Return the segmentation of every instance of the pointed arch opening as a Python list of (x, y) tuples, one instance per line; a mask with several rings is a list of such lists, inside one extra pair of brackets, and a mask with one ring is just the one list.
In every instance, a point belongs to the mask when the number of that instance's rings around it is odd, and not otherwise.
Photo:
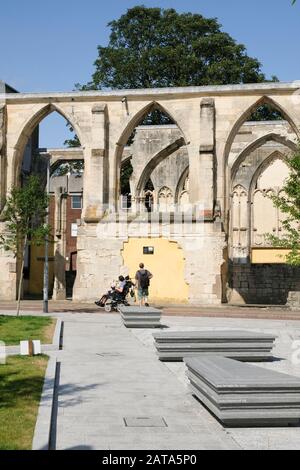
[[(121, 196), (123, 202), (125, 196), (130, 201), (127, 205), (129, 209), (134, 201), (138, 199), (145, 200), (146, 196), (145, 194), (147, 182), (150, 178), (153, 171), (162, 160), (186, 144), (186, 140), (181, 130), (175, 120), (163, 106), (156, 102), (151, 102), (140, 110), (131, 120), (123, 131), (117, 144), (115, 159), (116, 169), (116, 201)], [(125, 154), (131, 154), (131, 160), (129, 164)], [(133, 207), (137, 207), (135, 203)]]
[(275, 206), (270, 196), (273, 195), (279, 195), (282, 191), (285, 181), (289, 174), (289, 168), (284, 154), (279, 151), (275, 151), (269, 155), (262, 164), (258, 167), (253, 176), (250, 187), (251, 209), (251, 248), (255, 247), (270, 246), (270, 241), (266, 238), (266, 234), (272, 234), (279, 238), (285, 233), (282, 225), (282, 221), (285, 217), (278, 207)]
[[(235, 162), (230, 161), (231, 154), (241, 153), (242, 149), (242, 145), (246, 146), (254, 144), (254, 142), (249, 143), (249, 139), (257, 140), (257, 136), (253, 130), (255, 128), (261, 127), (258, 132), (260, 138), (268, 134), (274, 139), (274, 134), (278, 134), (278, 130), (272, 132), (272, 128), (284, 127), (288, 128), (287, 133), (290, 137), (294, 133), (295, 139), (299, 134), (299, 130), (288, 112), (278, 103), (273, 99), (268, 96), (262, 96), (246, 110), (242, 113), (233, 126), (226, 141), (223, 160), (224, 164), (223, 170), (224, 172), (224, 187), (225, 209), (227, 214), (229, 201), (228, 198), (230, 192), (231, 172), (231, 168)], [(239, 137), (239, 144), (237, 140), (240, 130), (242, 134), (248, 134), (248, 139), (243, 145), (241, 135)], [(288, 138), (286, 143), (291, 147), (292, 138)], [(248, 129), (243, 129), (244, 125)], [(275, 137), (277, 140), (281, 137)], [(252, 138), (249, 134), (253, 134)], [(238, 151), (239, 146), (240, 150)]]
[[(72, 296), (72, 291), (76, 273), (77, 235), (77, 222), (81, 217), (81, 213), (83, 193), (83, 151), (81, 147), (75, 149), (63, 147), (63, 138), (58, 149), (57, 140), (50, 123), (48, 117), (56, 113), (61, 117), (56, 124), (61, 127), (61, 136), (69, 134), (65, 132), (67, 125), (71, 126), (80, 139), (82, 133), (77, 123), (70, 120), (68, 115), (59, 106), (52, 104), (47, 104), (32, 115), (23, 123), (16, 140), (11, 164), (8, 190), (13, 186), (25, 185), (28, 177), (33, 174), (37, 175), (46, 189), (47, 173), (47, 166), (53, 164), (50, 170), (49, 199), (49, 222), (52, 228), (51, 238), (54, 243), (49, 243), (49, 295), (61, 299)], [(28, 243), (24, 267), (24, 297), (42, 298), (43, 290), (44, 247)], [(42, 138), (48, 135), (46, 148), (40, 134), (40, 126), (42, 122), (44, 127)], [(51, 135), (53, 140), (53, 145), (51, 145)]]
[(47, 104), (27, 120), (20, 131), (19, 135), (15, 144), (15, 149), (11, 168), (12, 174), (10, 180), (12, 185), (16, 185), (20, 184), (20, 180), (22, 165), (27, 146), (31, 147), (29, 152), (37, 154), (40, 148), (39, 135), (39, 125), (49, 116), (54, 113), (56, 113), (62, 117), (65, 121), (64, 125), (70, 125), (71, 127), (76, 133), (81, 144), (81, 131), (79, 125), (72, 119), (58, 106), (54, 104)]
[(156, 167), (166, 158), (173, 153), (182, 147), (185, 143), (183, 138), (179, 138), (174, 142), (158, 152), (157, 154), (153, 156), (145, 167), (141, 175), (136, 188), (136, 193), (137, 197), (139, 197), (144, 188), (146, 183), (149, 179), (151, 174)]
[(297, 147), (296, 143), (292, 141), (285, 136), (277, 134), (273, 132), (263, 136), (252, 142), (244, 148), (240, 154), (236, 159), (231, 169), (231, 179), (233, 183), (238, 170), (245, 160), (247, 156), (266, 144), (274, 142), (276, 144), (280, 144), (280, 146), (284, 146), (287, 150), (295, 151)]

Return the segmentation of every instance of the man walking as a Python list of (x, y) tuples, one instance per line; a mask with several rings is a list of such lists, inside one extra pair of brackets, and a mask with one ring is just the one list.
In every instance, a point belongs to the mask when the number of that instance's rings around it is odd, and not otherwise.
[(136, 273), (135, 280), (137, 281), (138, 295), (139, 302), (140, 306), (144, 306), (148, 307), (149, 306), (148, 302), (149, 290), (150, 280), (153, 276), (149, 271), (144, 268), (144, 264), (140, 262), (139, 267), (140, 268)]

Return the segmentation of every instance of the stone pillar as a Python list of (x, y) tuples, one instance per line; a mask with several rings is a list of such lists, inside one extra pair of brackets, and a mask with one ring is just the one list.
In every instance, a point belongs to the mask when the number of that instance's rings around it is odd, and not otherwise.
[(287, 306), (292, 310), (300, 311), (300, 291), (291, 291), (289, 294), (287, 304)]
[[(17, 288), (17, 261), (12, 252), (5, 251), (3, 248), (0, 248), (0, 300), (11, 301), (16, 300)], [(0, 234), (3, 233), (4, 234), (6, 230), (6, 226), (4, 222), (0, 222)]]
[(199, 146), (198, 150), (192, 141), (189, 148), (190, 158), (190, 170), (189, 174), (190, 194), (190, 202), (203, 204), (206, 218), (213, 218), (214, 196), (214, 164), (215, 142), (215, 104), (213, 99), (209, 98), (203, 98), (200, 105), (200, 118), (199, 141)]
[(83, 218), (86, 223), (96, 223), (100, 221), (104, 213), (105, 209), (104, 205), (108, 202), (108, 172), (107, 139), (108, 120), (107, 115), (107, 106), (103, 104), (92, 107), (92, 112), (91, 135), (91, 142), (84, 148), (85, 162), (84, 181), (83, 204)]
[(5, 159), (5, 129), (6, 125), (5, 120), (6, 122), (5, 115), (5, 108), (4, 104), (2, 104), (0, 99), (0, 211), (3, 207), (3, 202), (5, 197), (6, 191), (6, 177), (5, 172), (6, 168)]
[(55, 203), (54, 226), (55, 238), (54, 253), (55, 251), (54, 260), (54, 277), (53, 300), (64, 300), (66, 297), (66, 282), (65, 267), (66, 259), (65, 260), (66, 251), (66, 198), (62, 192), (63, 188), (59, 187), (55, 189)]
[[(17, 267), (17, 263), (13, 253), (7, 252), (2, 248), (0, 248), (0, 300), (16, 300)], [(0, 211), (2, 210), (6, 194), (6, 116), (5, 101), (0, 99)], [(0, 221), (0, 233), (5, 233), (6, 230), (6, 226), (4, 222)]]
[(103, 217), (109, 201), (108, 188), (109, 175), (108, 154), (108, 117), (106, 104), (100, 104), (92, 107), (91, 126), (91, 138), (84, 149), (85, 164), (83, 192), (83, 210), (82, 215), (83, 223), (78, 230), (77, 245), (77, 274), (74, 285), (73, 292), (73, 299), (78, 301), (96, 298), (101, 292), (99, 282), (102, 278), (101, 270), (108, 270), (109, 259), (103, 263), (103, 258), (99, 257), (98, 248), (98, 242), (97, 225)]

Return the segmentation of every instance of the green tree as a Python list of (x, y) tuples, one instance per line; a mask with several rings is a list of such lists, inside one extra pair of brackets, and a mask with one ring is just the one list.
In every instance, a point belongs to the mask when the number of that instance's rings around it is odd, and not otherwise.
[(27, 245), (40, 245), (44, 243), (46, 237), (49, 237), (51, 228), (47, 225), (44, 222), (48, 209), (48, 197), (44, 190), (38, 177), (31, 174), (23, 187), (13, 187), (8, 196), (6, 202), (2, 215), (2, 220), (6, 222), (6, 226), (5, 230), (0, 236), (0, 245), (7, 251), (13, 252), (18, 261), (19, 271), (19, 275), (17, 315), (19, 315), (21, 294), (23, 282), (23, 274), (26, 249)]
[(180, 14), (173, 9), (149, 8), (141, 5), (130, 9), (117, 20), (111, 21), (108, 25), (111, 29), (108, 47), (98, 46), (98, 57), (95, 63), (96, 69), (91, 82), (79, 88), (83, 90), (90, 90), (110, 88), (129, 88), (174, 87), (179, 86), (253, 83), (265, 81), (267, 77), (262, 73), (260, 61), (247, 55), (245, 46), (236, 42), (230, 35), (222, 31), (219, 22), (214, 18), (206, 18), (200, 14), (184, 13)]
[(289, 249), (290, 251), (286, 259), (287, 264), (298, 266), (300, 265), (300, 142), (296, 153), (288, 159), (288, 164), (290, 169), (290, 173), (284, 185), (283, 190), (280, 195), (273, 195), (271, 198), (275, 206), (279, 208), (286, 217), (283, 221), (282, 224), (286, 234), (281, 238), (272, 235), (268, 235), (267, 238), (272, 242), (273, 246)]
[[(75, 84), (77, 90), (99, 90), (108, 89), (190, 86), (253, 83), (266, 81), (266, 76), (262, 73), (260, 62), (255, 58), (248, 56), (245, 46), (236, 42), (231, 36), (221, 30), (221, 26), (216, 18), (206, 18), (200, 14), (184, 13), (180, 14), (173, 9), (149, 8), (142, 6), (137, 6), (130, 9), (117, 20), (111, 21), (108, 25), (111, 30), (109, 42), (106, 47), (98, 46), (98, 57), (94, 64), (96, 69), (90, 82), (85, 85)], [(166, 123), (160, 112), (156, 111), (146, 117), (142, 124), (155, 124)], [(72, 147), (81, 145), (76, 135), (74, 139), (68, 139), (64, 144)], [(264, 119), (273, 119), (273, 113), (267, 115), (264, 111)], [(277, 81), (277, 77), (273, 76), (270, 81)], [(255, 114), (254, 119), (260, 119)]]
[(83, 173), (84, 169), (84, 160), (73, 160), (75, 161), (71, 161), (65, 162), (60, 164), (57, 169), (53, 172), (52, 176), (56, 177), (57, 176), (63, 176), (69, 173), (69, 174), (73, 174), (77, 175)]

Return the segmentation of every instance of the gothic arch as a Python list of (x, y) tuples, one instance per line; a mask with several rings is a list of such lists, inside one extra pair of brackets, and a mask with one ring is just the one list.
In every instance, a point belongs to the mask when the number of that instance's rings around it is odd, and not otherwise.
[(185, 142), (183, 136), (174, 142), (163, 149), (153, 156), (145, 167), (141, 175), (135, 190), (135, 194), (138, 198), (143, 190), (143, 189), (152, 172), (161, 162), (175, 151), (185, 145)]
[(10, 183), (14, 185), (18, 183), (18, 179), (20, 172), (20, 168), (24, 151), (28, 140), (34, 130), (39, 123), (49, 115), (54, 112), (56, 112), (69, 122), (74, 129), (78, 136), (81, 143), (82, 143), (82, 133), (79, 126), (77, 122), (73, 122), (73, 119), (70, 118), (65, 111), (55, 104), (47, 104), (42, 108), (28, 118), (23, 124), (20, 130), (14, 146), (14, 151), (11, 166), (11, 172)]
[(286, 159), (286, 156), (282, 153), (280, 151), (276, 150), (269, 155), (258, 167), (254, 173), (251, 180), (250, 187), (250, 196), (254, 193), (257, 182), (259, 177), (274, 161), (279, 159), (283, 161), (287, 160)]
[(184, 134), (181, 127), (174, 116), (169, 112), (166, 108), (156, 101), (152, 101), (137, 112), (127, 124), (123, 130), (118, 140), (116, 145), (115, 158), (114, 168), (115, 172), (114, 179), (116, 191), (115, 196), (117, 199), (119, 192), (119, 180), (122, 155), (124, 147), (128, 141), (129, 137), (137, 126), (141, 122), (142, 118), (155, 109), (159, 109), (165, 114), (169, 116), (174, 122), (180, 131), (182, 135), (183, 143), (182, 145), (187, 144), (186, 136)]
[(285, 137), (274, 133), (270, 133), (265, 135), (251, 143), (244, 149), (242, 151), (238, 156), (232, 166), (231, 173), (231, 177), (232, 181), (233, 181), (238, 169), (246, 157), (255, 150), (263, 145), (268, 142), (274, 141), (283, 145), (289, 148), (293, 151), (295, 151), (297, 147), (295, 143)]
[(187, 166), (182, 173), (180, 177), (176, 188), (175, 195), (175, 203), (179, 203), (180, 196), (183, 190), (185, 181), (188, 176), (189, 172), (189, 166)]
[(227, 200), (230, 189), (229, 187), (230, 181), (230, 175), (228, 165), (228, 160), (232, 145), (235, 138), (239, 130), (242, 125), (247, 119), (250, 114), (256, 109), (261, 106), (265, 104), (269, 104), (270, 105), (281, 113), (285, 119), (290, 125), (294, 131), (296, 136), (299, 136), (299, 130), (295, 124), (293, 120), (287, 111), (278, 103), (274, 100), (268, 96), (264, 95), (257, 100), (242, 113), (236, 121), (229, 133), (226, 142), (223, 157), (224, 190), (225, 204), (226, 209), (228, 204)]
[[(271, 194), (275, 194), (276, 189), (274, 185), (270, 184), (270, 186), (264, 189), (258, 188), (256, 187), (259, 178), (270, 165), (277, 160), (280, 160), (286, 163), (286, 156), (279, 151), (274, 151), (261, 163), (254, 173), (250, 186), (249, 195), (251, 211), (250, 217), (251, 244), (259, 246), (265, 244), (264, 234), (259, 232), (263, 232), (263, 230), (258, 230), (261, 224), (268, 224), (265, 228), (265, 233), (270, 233), (275, 230), (277, 230), (276, 236), (279, 236), (279, 231), (281, 230), (280, 215), (279, 209), (275, 207), (270, 199), (265, 199), (266, 195)], [(260, 219), (257, 214), (259, 211), (268, 212), (268, 217), (266, 220), (261, 214), (260, 218), (261, 222), (256, 221)], [(279, 188), (278, 194), (282, 191)]]

